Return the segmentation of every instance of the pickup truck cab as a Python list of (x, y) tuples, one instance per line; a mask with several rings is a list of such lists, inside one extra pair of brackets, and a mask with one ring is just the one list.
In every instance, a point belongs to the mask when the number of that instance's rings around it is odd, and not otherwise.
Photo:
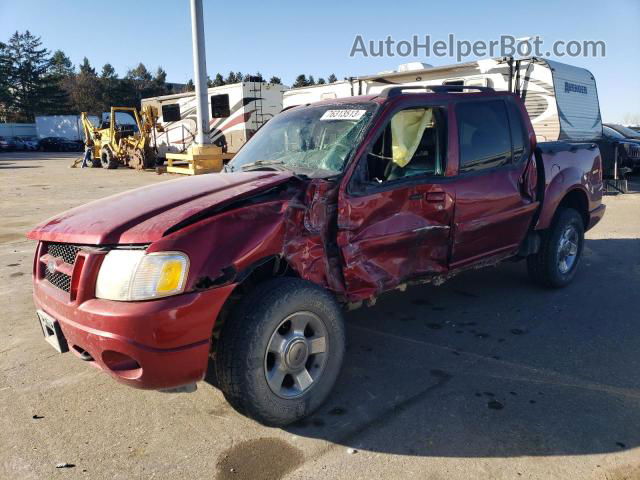
[(548, 287), (564, 287), (574, 278), (582, 252), (584, 233), (603, 217), (601, 159), (596, 144), (560, 142), (538, 144), (519, 96), (481, 88), (463, 93), (458, 86), (413, 90), (394, 87), (377, 96), (354, 97), (294, 107), (272, 118), (238, 153), (223, 173), (174, 180), (117, 195), (73, 209), (36, 226), (27, 236), (38, 241), (33, 270), (34, 299), (44, 335), (60, 351), (67, 350), (132, 387), (162, 390), (185, 390), (203, 378), (212, 357), (218, 384), (233, 407), (266, 425), (284, 425), (310, 414), (324, 401), (337, 379), (345, 347), (342, 309), (376, 302), (377, 295), (415, 283), (441, 283), (461, 271), (516, 258), (524, 259), (532, 279)]

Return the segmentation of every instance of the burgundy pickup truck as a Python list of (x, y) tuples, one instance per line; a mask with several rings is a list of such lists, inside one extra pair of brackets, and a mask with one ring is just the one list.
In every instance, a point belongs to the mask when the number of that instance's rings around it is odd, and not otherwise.
[(354, 97), (295, 107), (276, 116), (244, 146), (222, 173), (174, 180), (124, 193), (67, 211), (37, 226), (27, 236), (38, 241), (33, 270), (34, 298), (44, 337), (61, 352), (68, 350), (122, 382), (138, 388), (188, 392), (204, 376), (211, 357), (217, 381), (229, 402), (239, 411), (267, 425), (285, 425), (313, 412), (326, 398), (338, 377), (345, 346), (342, 309), (372, 303), (384, 292), (427, 281), (438, 284), (464, 270), (511, 259), (524, 258), (532, 280), (549, 287), (565, 287), (576, 274), (586, 232), (603, 217), (601, 158), (596, 144), (560, 142), (538, 144), (519, 96), (487, 89), (458, 93), (441, 86), (419, 91), (393, 87), (378, 96)]

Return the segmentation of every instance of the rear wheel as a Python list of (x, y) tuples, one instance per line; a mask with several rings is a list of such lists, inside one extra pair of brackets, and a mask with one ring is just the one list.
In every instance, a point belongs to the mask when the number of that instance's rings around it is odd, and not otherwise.
[(567, 208), (559, 211), (550, 230), (545, 232), (539, 252), (527, 257), (527, 265), (529, 274), (532, 279), (543, 286), (554, 288), (564, 287), (572, 281), (575, 275), (582, 252), (584, 240), (584, 223), (580, 214), (575, 209)]
[(103, 147), (100, 153), (100, 161), (102, 168), (107, 169), (114, 169), (118, 167), (117, 162), (114, 157), (113, 154), (109, 148)]
[(216, 355), (216, 373), (220, 387), (230, 404), (240, 412), (266, 425), (283, 426), (309, 415), (321, 405), (332, 389), (340, 369), (345, 349), (345, 336), (341, 310), (330, 293), (309, 282), (292, 278), (280, 278), (263, 283), (247, 296), (223, 326)]

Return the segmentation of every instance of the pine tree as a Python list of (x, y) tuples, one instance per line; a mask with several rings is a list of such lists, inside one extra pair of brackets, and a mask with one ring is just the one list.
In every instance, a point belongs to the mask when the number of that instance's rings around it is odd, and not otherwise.
[(74, 73), (74, 68), (72, 63), (69, 57), (61, 50), (56, 50), (53, 54), (51, 58), (50, 63), (49, 73), (59, 78), (71, 77)]
[(14, 120), (32, 122), (37, 114), (46, 113), (50, 110), (58, 92), (58, 86), (48, 73), (50, 65), (49, 53), (46, 48), (42, 48), (42, 43), (40, 37), (36, 37), (27, 30), (23, 33), (15, 32), (11, 37), (7, 45), (5, 54), (9, 58), (7, 81), (11, 95), (10, 110), (14, 111)]
[(83, 63), (79, 66), (80, 74), (84, 74), (92, 76), (96, 76), (97, 75), (95, 70), (91, 65), (87, 57), (83, 57)]
[(87, 112), (95, 114), (101, 114), (105, 106), (101, 97), (101, 84), (95, 70), (91, 65), (86, 56), (79, 68), (79, 73), (74, 76), (69, 88), (69, 95), (73, 109), (77, 112)]
[(333, 73), (329, 75), (328, 79), (328, 83), (334, 83), (338, 81), (337, 77)]
[(122, 81), (118, 79), (117, 73), (114, 68), (109, 62), (103, 65), (99, 79), (101, 99), (101, 111), (109, 111), (111, 106), (116, 106), (123, 105), (123, 94)]
[(11, 67), (11, 62), (7, 52), (7, 45), (1, 42), (0, 43), (0, 122), (7, 121), (11, 105), (12, 99), (10, 91), (10, 85), (9, 78)]
[(212, 83), (212, 86), (216, 87), (220, 86), (225, 85), (225, 81), (223, 77), (220, 73), (217, 73)]
[(326, 84), (326, 83), (325, 79), (321, 77), (321, 78), (318, 79), (317, 84), (319, 85)]
[(308, 86), (309, 84), (305, 74), (301, 74), (297, 76), (292, 88), (298, 88)]
[(269, 81), (269, 83), (274, 84), (282, 85), (280, 84), (282, 84), (281, 78), (276, 76), (272, 76)]
[(236, 73), (231, 71), (230, 71), (228, 75), (225, 79), (225, 83), (227, 84), (231, 84), (236, 83), (239, 81), (236, 76)]
[(128, 71), (126, 75), (123, 83), (126, 92), (125, 105), (140, 108), (142, 98), (149, 96), (153, 96), (153, 78), (151, 74), (143, 63), (139, 63), (137, 67)]
[(195, 90), (195, 88), (194, 83), (192, 79), (189, 79), (185, 85), (184, 90), (184, 92), (191, 92)]

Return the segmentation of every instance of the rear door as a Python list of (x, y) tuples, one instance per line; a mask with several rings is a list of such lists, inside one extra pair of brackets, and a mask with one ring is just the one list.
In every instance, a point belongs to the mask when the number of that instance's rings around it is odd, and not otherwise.
[(339, 200), (338, 225), (338, 243), (342, 254), (344, 278), (349, 297), (366, 298), (395, 287), (404, 280), (421, 276), (442, 274), (447, 271), (450, 231), (453, 218), (454, 191), (446, 175), (448, 109), (443, 105), (416, 102), (395, 109), (374, 135), (365, 151), (356, 162), (355, 170)]
[(455, 184), (456, 206), (454, 220), (454, 238), (450, 268), (458, 268), (493, 256), (506, 255), (517, 249), (523, 240), (538, 204), (531, 183), (535, 174), (535, 167), (527, 132), (523, 124), (521, 112), (513, 98), (506, 97), (483, 97), (459, 101), (455, 107), (456, 123), (458, 133), (459, 169)]

